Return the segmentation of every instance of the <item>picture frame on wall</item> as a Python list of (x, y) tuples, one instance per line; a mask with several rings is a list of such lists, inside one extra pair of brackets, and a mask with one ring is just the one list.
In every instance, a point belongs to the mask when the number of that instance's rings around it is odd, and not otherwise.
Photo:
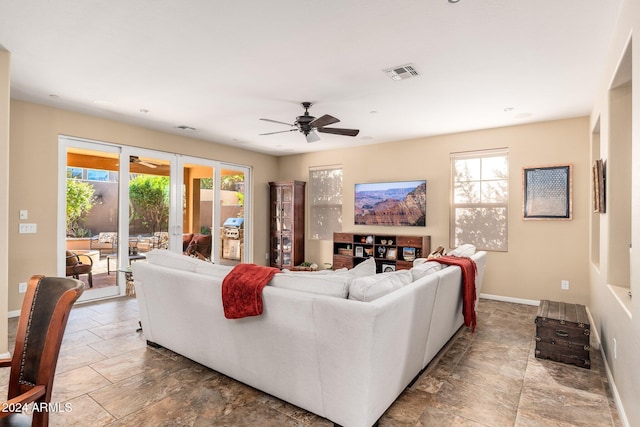
[(426, 180), (378, 182), (364, 183), (356, 183), (354, 190), (354, 225), (403, 226), (426, 226), (426, 198), (427, 184)]
[(528, 220), (572, 220), (572, 164), (532, 167), (524, 167), (522, 188), (523, 194), (523, 219)]
[(361, 246), (356, 246), (355, 249), (355, 256), (358, 257), (363, 257), (364, 255), (364, 248)]
[(606, 201), (605, 165), (603, 159), (599, 159), (594, 162), (592, 169), (592, 179), (593, 211), (596, 213), (606, 213)]

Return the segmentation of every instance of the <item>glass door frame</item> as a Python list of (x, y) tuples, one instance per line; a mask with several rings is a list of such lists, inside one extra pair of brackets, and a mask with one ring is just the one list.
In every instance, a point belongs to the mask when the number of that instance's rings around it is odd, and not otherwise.
[[(120, 146), (103, 142), (84, 139), (76, 138), (70, 136), (60, 135), (58, 139), (58, 210), (57, 233), (57, 266), (58, 276), (64, 277), (66, 273), (65, 259), (66, 243), (66, 198), (67, 176), (67, 152), (69, 148), (77, 148), (118, 154), (120, 165), (122, 162), (123, 154)], [(125, 291), (125, 283), (124, 274), (118, 274), (116, 281), (116, 285), (93, 289), (89, 292), (84, 292), (80, 297), (78, 301), (87, 301), (100, 299), (123, 295)], [(119, 191), (121, 191), (122, 185), (122, 173), (119, 173), (118, 181)], [(119, 232), (122, 226), (121, 212), (118, 213), (118, 226)], [(122, 253), (121, 243), (123, 239), (118, 239), (118, 254)], [(118, 210), (123, 209), (119, 201)]]

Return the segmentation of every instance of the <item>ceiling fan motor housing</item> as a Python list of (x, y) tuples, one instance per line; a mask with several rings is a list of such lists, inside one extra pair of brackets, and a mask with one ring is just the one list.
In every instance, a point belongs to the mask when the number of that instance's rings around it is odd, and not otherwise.
[(310, 124), (314, 119), (315, 121), (315, 117), (306, 114), (302, 116), (298, 116), (296, 119), (295, 124), (299, 129), (302, 132), (306, 135), (313, 129), (310, 125)]

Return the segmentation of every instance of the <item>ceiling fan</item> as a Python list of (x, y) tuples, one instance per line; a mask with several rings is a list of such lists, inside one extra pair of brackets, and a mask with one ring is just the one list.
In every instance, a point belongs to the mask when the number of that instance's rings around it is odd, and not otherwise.
[(137, 156), (132, 156), (134, 155), (130, 156), (130, 163), (135, 163), (151, 168), (157, 168), (158, 165), (154, 163), (143, 160), (142, 160)]
[(263, 118), (259, 120), (282, 124), (292, 127), (293, 128), (288, 130), (259, 134), (262, 135), (268, 135), (287, 132), (298, 131), (304, 134), (308, 142), (315, 142), (321, 140), (317, 132), (356, 137), (360, 131), (356, 129), (334, 128), (329, 128), (325, 126), (340, 122), (340, 120), (330, 115), (324, 115), (318, 118), (309, 115), (308, 110), (313, 104), (309, 102), (302, 102), (301, 104), (305, 111), (304, 115), (296, 117), (294, 124)]

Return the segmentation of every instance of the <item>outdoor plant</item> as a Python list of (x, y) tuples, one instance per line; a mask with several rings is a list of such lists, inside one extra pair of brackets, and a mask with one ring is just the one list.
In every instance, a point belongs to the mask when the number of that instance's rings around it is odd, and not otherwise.
[(86, 216), (92, 208), (94, 204), (94, 187), (89, 183), (75, 179), (67, 178), (66, 197), (66, 235), (69, 237), (84, 237), (91, 234), (84, 226)]
[(129, 187), (129, 193), (131, 204), (131, 212), (132, 218), (141, 220), (143, 225), (149, 227), (152, 233), (168, 229), (169, 207), (169, 177), (162, 176), (142, 175), (137, 175), (130, 180)]

